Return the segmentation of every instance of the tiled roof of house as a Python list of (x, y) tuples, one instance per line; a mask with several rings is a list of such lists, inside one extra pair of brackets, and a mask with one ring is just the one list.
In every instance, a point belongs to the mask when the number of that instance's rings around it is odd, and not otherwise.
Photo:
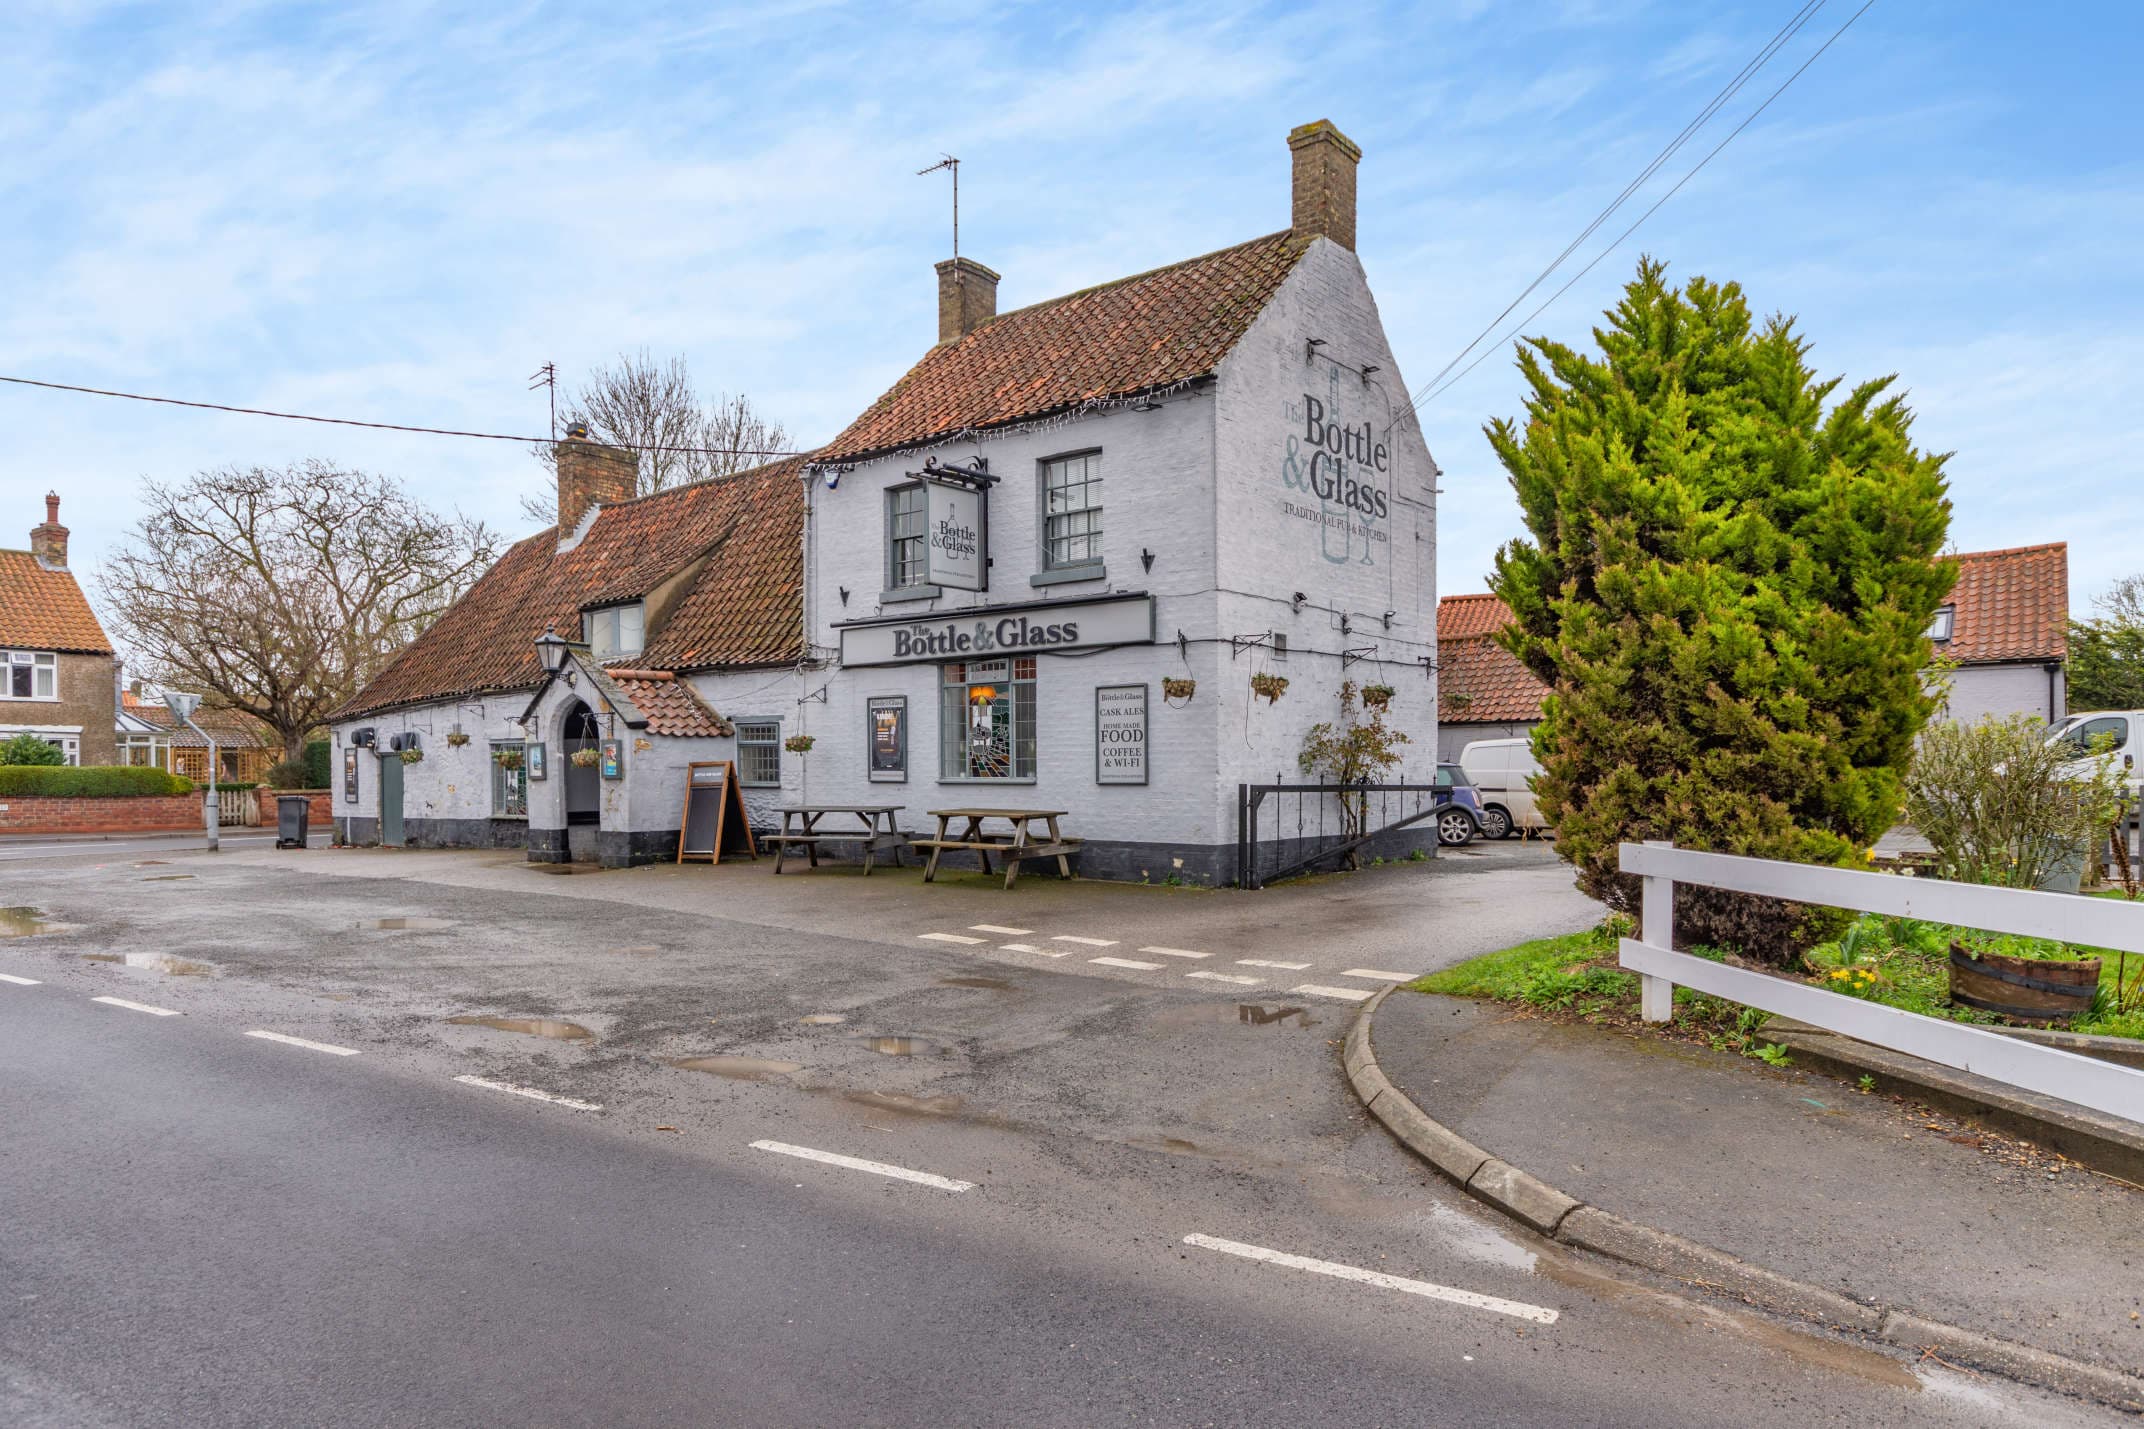
[(0, 550), (0, 648), (27, 648), (78, 653), (111, 654), (112, 647), (71, 571), (46, 569), (29, 551)]
[[(280, 746), (267, 727), (252, 717), (234, 710), (203, 706), (194, 711), (193, 724), (215, 735), (219, 747), (273, 748)], [(121, 704), (123, 712), (157, 729), (171, 732), (170, 743), (175, 748), (206, 748), (207, 742), (203, 735), (176, 719), (167, 706), (144, 701), (129, 691), (123, 693)]]
[(702, 700), (692, 687), (667, 670), (633, 669), (609, 669), (604, 673), (647, 721), (648, 732), (668, 736), (726, 736), (732, 733), (732, 726)]
[(1469, 638), (1439, 642), (1439, 720), (1450, 723), (1495, 722), (1528, 722), (1540, 719), (1547, 688), (1523, 664), (1486, 634)]
[(1951, 640), (1937, 643), (1938, 652), (1964, 664), (2064, 660), (2067, 652), (2068, 596), (2066, 542), (1956, 555), (1959, 573), (1949, 601), (1954, 610)]
[(947, 434), (1034, 418), (1100, 399), (1127, 396), (1210, 374), (1258, 316), (1312, 240), (1286, 231), (997, 316), (959, 339), (936, 347), (821, 452), (818, 460), (847, 460), (904, 447)]
[(569, 639), (578, 638), (583, 608), (639, 598), (706, 555), (706, 563), (629, 664), (641, 668), (675, 670), (788, 663), (802, 654), (802, 503), (799, 457), (738, 474), (604, 506), (573, 550), (558, 552), (556, 531), (546, 530), (513, 545), (475, 585), (335, 716), (342, 720), (389, 708), (487, 692), (534, 688), (544, 675), (533, 644), (550, 624)]
[(1494, 633), (1511, 622), (1512, 616), (1506, 603), (1492, 593), (1444, 596), (1438, 602), (1436, 632), (1439, 643), (1473, 638)]

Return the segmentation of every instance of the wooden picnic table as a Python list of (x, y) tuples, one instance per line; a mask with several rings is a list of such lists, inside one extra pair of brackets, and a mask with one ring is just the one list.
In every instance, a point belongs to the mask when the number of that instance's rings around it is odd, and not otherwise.
[[(891, 852), (898, 864), (900, 850), (908, 845), (908, 838), (898, 829), (895, 817), (906, 805), (862, 804), (807, 804), (782, 807), (782, 831), (765, 841), (776, 845), (775, 874), (781, 874), (788, 846), (804, 847), (811, 867), (817, 868), (817, 848), (821, 843), (860, 842), (863, 847), (863, 873), (868, 877), (880, 852)], [(821, 829), (820, 820), (829, 815), (847, 815), (860, 821), (860, 829)]]
[[(912, 847), (930, 850), (923, 881), (933, 881), (942, 853), (949, 848), (976, 851), (984, 874), (992, 873), (990, 857), (995, 852), (1004, 862), (1004, 887), (1009, 890), (1014, 884), (1022, 861), (1054, 857), (1061, 877), (1072, 878), (1067, 855), (1078, 851), (1084, 840), (1062, 837), (1058, 822), (1066, 810), (986, 808), (960, 808), (928, 811), (938, 822), (934, 838), (913, 840)], [(985, 832), (984, 824), (994, 820), (1011, 824), (1010, 832), (999, 836)], [(956, 819), (966, 823), (959, 835), (948, 832)], [(1037, 839), (1036, 826), (1043, 825), (1047, 834)]]

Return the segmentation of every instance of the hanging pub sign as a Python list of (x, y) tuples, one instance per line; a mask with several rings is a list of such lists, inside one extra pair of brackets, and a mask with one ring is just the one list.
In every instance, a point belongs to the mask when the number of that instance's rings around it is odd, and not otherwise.
[(987, 495), (983, 488), (926, 478), (924, 483), (926, 514), (926, 582), (945, 588), (980, 592), (988, 589)]
[(1103, 685), (1096, 690), (1096, 783), (1101, 784), (1144, 785), (1148, 783), (1147, 742), (1148, 685), (1144, 684)]
[(343, 774), (344, 796), (345, 802), (356, 803), (359, 797), (359, 766), (357, 749), (354, 745), (345, 749)]
[(842, 664), (848, 667), (948, 661), (973, 661), (1109, 645), (1148, 644), (1154, 641), (1154, 600), (1141, 594), (1073, 601), (1064, 600), (991, 607), (924, 617), (881, 617), (839, 625)]
[(871, 697), (867, 702), (868, 733), (869, 737), (868, 776), (870, 782), (905, 782), (907, 777), (907, 702), (905, 696)]

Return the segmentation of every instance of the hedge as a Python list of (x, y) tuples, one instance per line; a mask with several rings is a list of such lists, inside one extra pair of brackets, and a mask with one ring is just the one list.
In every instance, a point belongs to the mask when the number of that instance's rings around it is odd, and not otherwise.
[(303, 757), (308, 769), (308, 782), (305, 787), (313, 789), (332, 788), (331, 746), (327, 739), (309, 741), (305, 746)]
[(141, 766), (0, 766), (0, 797), (123, 797), (180, 795), (194, 791), (193, 781), (157, 768)]

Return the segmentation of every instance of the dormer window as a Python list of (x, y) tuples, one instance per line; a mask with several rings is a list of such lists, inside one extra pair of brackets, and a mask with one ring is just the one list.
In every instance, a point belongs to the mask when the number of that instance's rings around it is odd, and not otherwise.
[(1954, 607), (1946, 604), (1936, 612), (1927, 631), (1928, 636), (1932, 641), (1940, 643), (1949, 641), (1953, 638), (1954, 615)]
[(644, 648), (644, 616), (642, 603), (635, 602), (584, 612), (584, 635), (593, 659), (600, 663), (641, 654)]

